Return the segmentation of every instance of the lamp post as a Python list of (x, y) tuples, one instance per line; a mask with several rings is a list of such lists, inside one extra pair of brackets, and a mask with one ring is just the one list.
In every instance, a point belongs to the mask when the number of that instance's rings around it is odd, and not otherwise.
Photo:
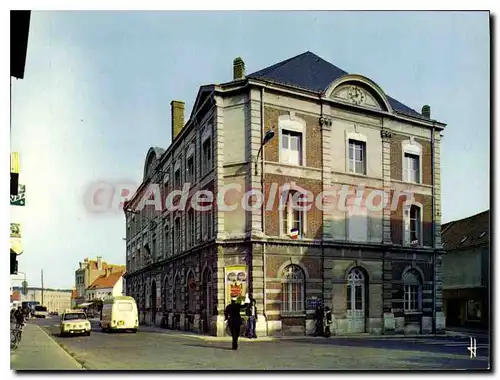
[[(273, 129), (267, 131), (262, 141), (255, 160), (255, 175), (259, 174), (258, 173), (258, 160), (264, 146), (266, 144), (275, 136), (275, 133)], [(261, 178), (262, 180), (263, 173), (261, 173)]]
[[(275, 134), (274, 130), (270, 128), (266, 133), (263, 138), (258, 151), (257, 155), (255, 159), (255, 175), (258, 176), (258, 167), (259, 157), (262, 152), (264, 145), (265, 145), (274, 138)], [(262, 233), (265, 233), (264, 201), (264, 156), (261, 161), (261, 172), (260, 179), (262, 195), (261, 214), (261, 225)], [(266, 289), (265, 285), (266, 279), (266, 262), (265, 243), (263, 243), (262, 249), (263, 267), (263, 271), (264, 275), (263, 282), (264, 286), (263, 293), (263, 309), (264, 317), (266, 317)], [(250, 270), (251, 280), (250, 284), (251, 288), (247, 291), (253, 293), (253, 277)], [(261, 120), (262, 126), (264, 123), (263, 118)], [(261, 108), (261, 115), (263, 114), (263, 110)]]

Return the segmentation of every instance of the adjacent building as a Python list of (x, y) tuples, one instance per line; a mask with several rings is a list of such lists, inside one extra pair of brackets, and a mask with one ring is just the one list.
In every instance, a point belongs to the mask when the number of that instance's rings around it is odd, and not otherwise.
[(109, 264), (105, 261), (103, 261), (102, 257), (98, 256), (95, 260), (85, 258), (84, 261), (79, 263), (79, 267), (75, 272), (75, 282), (76, 298), (73, 299), (76, 306), (85, 302), (86, 289), (99, 277), (108, 273), (120, 272), (121, 273), (125, 271), (125, 265), (119, 265)]
[(490, 212), (488, 210), (473, 216), (443, 224), (442, 229), (442, 240), (445, 251), (443, 258), (443, 290), (444, 310), (446, 318), (446, 324), (450, 326), (462, 326), (488, 329), (489, 320), (490, 290)]
[(108, 268), (104, 275), (99, 276), (86, 290), (86, 301), (104, 300), (106, 298), (111, 297), (120, 296), (124, 295), (123, 288), (123, 278), (124, 272), (111, 272)]
[[(71, 289), (44, 289), (36, 287), (28, 287), (28, 291), (26, 295), (21, 295), (21, 301), (24, 302), (31, 301), (35, 301), (46, 307), (48, 312), (53, 312), (62, 313), (66, 310), (72, 308), (71, 297), (72, 293)], [(21, 291), (20, 287), (17, 291)]]
[[(366, 332), (376, 334), (441, 332), (445, 328), (442, 301), (441, 265), (440, 142), (444, 124), (431, 118), (430, 106), (424, 106), (419, 113), (387, 95), (379, 85), (365, 76), (350, 74), (308, 51), (247, 76), (242, 58), (233, 60), (233, 81), (200, 87), (188, 121), (184, 121), (184, 102), (171, 102), (172, 141), (167, 150), (153, 146), (146, 154), (142, 183), (132, 199), (125, 203), (127, 259), (126, 292), (137, 300), (141, 314), (141, 322), (220, 335), (225, 334), (224, 309), (231, 296), (249, 295), (255, 299), (260, 313), (257, 328), (259, 335), (313, 334), (314, 328), (314, 310), (319, 301), (332, 308), (334, 319), (333, 332), (338, 335)], [(362, 185), (365, 191), (361, 199), (386, 198), (393, 207), (368, 208), (350, 198), (347, 207), (319, 207), (328, 192), (334, 200), (341, 190), (356, 192)], [(187, 196), (186, 208), (178, 210), (167, 200), (161, 210), (144, 205), (144, 199), (155, 201), (158, 189), (163, 200), (182, 188)], [(312, 207), (304, 209), (293, 207), (296, 197), (307, 193), (313, 196)], [(192, 196), (204, 190), (202, 210), (193, 206)], [(265, 206), (243, 194), (251, 190), (261, 195)]]

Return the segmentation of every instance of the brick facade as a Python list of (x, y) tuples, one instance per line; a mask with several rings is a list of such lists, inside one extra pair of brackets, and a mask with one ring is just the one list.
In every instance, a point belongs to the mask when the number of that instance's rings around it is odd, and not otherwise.
[[(237, 89), (238, 94), (230, 93), (231, 83), (216, 87), (207, 95), (200, 91), (199, 98), (208, 97), (204, 107), (193, 110), (198, 120), (173, 131), (176, 137), (171, 147), (156, 158), (170, 174), (169, 187), (173, 184), (173, 167), (178, 161), (184, 178), (186, 151), (190, 143), (195, 144), (196, 174), (194, 191), (201, 189), (213, 190), (215, 199), (223, 186), (233, 181), (244, 184), (245, 190), (258, 189), (263, 182), (264, 205), (268, 207), (274, 194), (273, 207), (262, 214), (260, 210), (246, 210), (230, 215), (214, 208), (213, 237), (203, 240), (201, 213), (196, 214), (196, 242), (186, 246), (187, 220), (185, 211), (177, 211), (182, 223), (181, 246), (177, 253), (170, 252), (160, 238), (165, 221), (174, 222), (169, 212), (156, 214), (157, 227), (155, 231), (137, 229), (127, 236), (128, 257), (155, 234), (161, 253), (154, 263), (128, 267), (127, 292), (137, 298), (141, 311), (141, 322), (166, 325), (170, 328), (209, 332), (218, 335), (225, 335), (224, 314), (229, 285), (226, 268), (234, 266), (246, 268), (248, 292), (256, 301), (259, 312), (258, 334), (312, 334), (314, 330), (314, 308), (318, 301), (330, 307), (335, 317), (334, 334), (414, 332), (426, 333), (443, 328), (433, 317), (433, 291), (438, 295), (439, 283), (434, 283), (435, 268), (440, 266), (439, 254), (433, 245), (432, 227), (437, 218), (433, 213), (431, 151), (429, 122), (415, 119), (409, 122), (396, 114), (372, 117), (377, 107), (365, 112), (361, 106), (346, 111), (348, 104), (342, 106), (324, 96), (319, 100), (280, 92), (279, 88), (265, 92), (250, 86)], [(366, 241), (335, 236), (335, 222), (348, 227), (349, 214), (323, 212), (314, 206), (305, 213), (305, 233), (297, 240), (292, 240), (287, 231), (282, 231), (282, 217), (278, 206), (281, 186), (293, 183), (316, 196), (326, 189), (346, 185), (351, 189), (363, 184), (366, 194), (377, 188), (390, 189), (393, 197), (395, 188), (413, 190), (415, 202), (422, 206), (422, 245), (410, 246), (403, 242), (403, 206), (400, 201), (396, 210), (385, 210), (367, 217)], [(288, 128), (283, 121), (300, 120), (305, 156), (301, 166), (280, 163), (281, 130)], [(422, 184), (403, 183), (403, 165), (402, 142), (410, 138), (422, 148)], [(348, 173), (349, 145), (345, 140), (348, 135), (366, 137), (364, 160), (370, 159), (370, 176)], [(421, 303), (405, 301), (406, 273), (412, 273), (420, 284)], [(213, 169), (201, 176), (203, 157), (201, 138), (211, 138), (213, 153)], [(276, 136), (263, 146), (262, 156), (258, 157), (263, 134), (272, 128)], [(369, 93), (371, 84), (354, 77), (356, 84)], [(194, 280), (191, 290), (187, 288), (189, 272)], [(442, 311), (440, 298), (436, 303), (436, 311)], [(244, 146), (245, 152), (231, 151), (237, 147)], [(179, 123), (177, 109), (173, 107), (174, 118)], [(196, 297), (195, 308), (189, 297)], [(358, 128), (366, 128), (364, 133), (357, 133)], [(235, 143), (244, 137), (245, 144)]]

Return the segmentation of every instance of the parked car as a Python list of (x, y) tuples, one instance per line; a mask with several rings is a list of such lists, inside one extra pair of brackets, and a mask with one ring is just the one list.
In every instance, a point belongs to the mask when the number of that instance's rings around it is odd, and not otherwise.
[(45, 318), (48, 316), (47, 307), (38, 305), (34, 307), (33, 316), (36, 318)]
[(80, 310), (66, 310), (61, 316), (60, 331), (60, 335), (63, 336), (82, 334), (90, 336), (91, 332), (91, 325), (85, 313)]

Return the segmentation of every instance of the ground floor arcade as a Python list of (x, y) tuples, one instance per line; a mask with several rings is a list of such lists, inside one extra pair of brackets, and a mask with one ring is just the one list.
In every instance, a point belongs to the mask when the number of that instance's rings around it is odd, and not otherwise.
[(268, 241), (264, 243), (234, 242), (230, 244), (211, 245), (178, 257), (164, 260), (127, 275), (127, 294), (133, 296), (138, 302), (141, 323), (217, 335), (225, 335), (224, 309), (231, 296), (243, 296), (247, 293), (256, 300), (258, 311), (257, 334), (262, 335), (308, 335), (314, 333), (314, 314), (316, 305), (321, 302), (332, 309), (334, 320), (332, 332), (338, 335), (365, 333), (380, 334), (402, 333), (425, 334), (444, 331), (445, 325), (442, 300), (440, 255), (426, 249), (382, 249), (376, 246), (321, 245), (312, 243)]

